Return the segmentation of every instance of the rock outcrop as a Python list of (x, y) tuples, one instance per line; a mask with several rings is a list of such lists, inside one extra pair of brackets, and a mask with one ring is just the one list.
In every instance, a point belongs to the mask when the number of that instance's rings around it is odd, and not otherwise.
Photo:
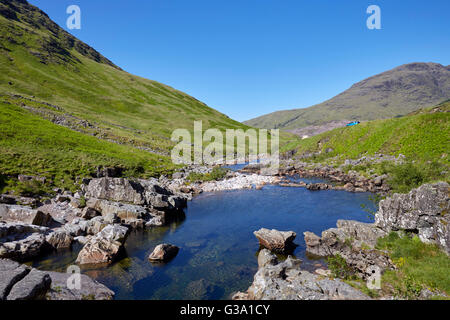
[(442, 182), (432, 184), (426, 184), (406, 194), (395, 194), (391, 197), (381, 201), (379, 205), (379, 210), (376, 214), (375, 218), (375, 222), (377, 226), (387, 231), (400, 230), (410, 231), (418, 234), (419, 238), (424, 242), (431, 243), (435, 243), (445, 250), (450, 255), (450, 187), (448, 183)]
[[(264, 263), (258, 270), (254, 277), (253, 283), (245, 293), (239, 292), (233, 296), (233, 300), (347, 300), (367, 300), (370, 298), (361, 292), (340, 280), (336, 279), (332, 279), (312, 274), (300, 268), (301, 261), (288, 256), (286, 261), (276, 264), (275, 259), (261, 259), (265, 261), (271, 260), (272, 262)], [(267, 255), (267, 252), (261, 251), (259, 255)]]
[(177, 255), (179, 251), (179, 247), (169, 244), (159, 244), (153, 251), (148, 258), (151, 262), (166, 262), (172, 259)]
[(79, 253), (76, 262), (80, 264), (108, 264), (113, 262), (120, 254), (123, 248), (123, 245), (129, 233), (129, 228), (116, 224), (114, 225), (109, 225), (102, 229), (98, 234), (87, 241), (87, 242)]
[(42, 271), (38, 270), (8, 259), (0, 259), (0, 300), (41, 300), (45, 299), (50, 300), (85, 300), (89, 299), (96, 300), (111, 300), (114, 296), (114, 292), (96, 281), (85, 275), (80, 274), (80, 286), (69, 287), (67, 283), (71, 282), (69, 278), (74, 275), (70, 273), (65, 273)]
[(385, 253), (375, 249), (377, 239), (386, 235), (387, 233), (373, 224), (363, 223), (355, 221), (339, 220), (336, 228), (329, 229), (323, 232), (321, 237), (309, 232), (304, 233), (307, 252), (317, 256), (333, 256), (339, 254), (345, 259), (348, 265), (354, 269), (361, 278), (365, 279), (371, 275), (372, 266), (377, 266), (381, 271), (394, 267), (389, 258)]
[(296, 236), (296, 233), (292, 231), (285, 231), (271, 230), (263, 228), (253, 233), (259, 241), (260, 245), (261, 246), (275, 252), (284, 253), (289, 253), (293, 251), (296, 246), (293, 242)]
[(0, 258), (7, 258), (19, 261), (28, 261), (46, 252), (50, 249), (45, 236), (49, 229), (45, 227), (19, 223), (4, 223), (0, 222)]
[(48, 273), (43, 272), (36, 269), (32, 269), (26, 276), (15, 284), (8, 295), (6, 300), (41, 300), (45, 299), (45, 296), (51, 285), (51, 279)]
[(85, 275), (80, 274), (80, 285), (79, 289), (73, 288), (69, 288), (67, 285), (70, 276), (72, 275), (68, 273), (51, 272), (47, 272), (51, 279), (51, 287), (46, 296), (47, 300), (113, 300), (115, 293), (107, 287)]
[(16, 205), (0, 204), (0, 220), (7, 222), (19, 222), (27, 224), (37, 225), (42, 226), (49, 226), (52, 221), (52, 217), (50, 215), (46, 214), (41, 211), (32, 209), (32, 208)]

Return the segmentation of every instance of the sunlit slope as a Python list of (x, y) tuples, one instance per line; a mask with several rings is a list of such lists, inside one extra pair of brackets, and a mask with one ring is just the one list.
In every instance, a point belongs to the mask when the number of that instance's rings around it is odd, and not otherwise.
[(92, 48), (73, 37), (50, 20), (44, 12), (22, 0), (0, 0), (0, 92), (4, 95), (15, 94), (41, 102), (45, 102), (61, 107), (65, 112), (86, 120), (106, 130), (115, 140), (119, 139), (128, 145), (141, 145), (157, 150), (168, 151), (172, 144), (168, 139), (172, 131), (177, 128), (193, 129), (193, 120), (202, 120), (204, 128), (215, 127), (222, 129), (229, 128), (248, 128), (190, 96), (163, 84), (135, 76), (123, 71)]
[(450, 102), (445, 102), (435, 107), (421, 110), (399, 118), (364, 122), (357, 126), (340, 128), (303, 140), (299, 143), (292, 143), (283, 150), (296, 150), (296, 156), (316, 153), (315, 160), (324, 160), (337, 156), (342, 159), (356, 158), (377, 153), (396, 155), (402, 154), (412, 161), (438, 161), (449, 164), (450, 144)]

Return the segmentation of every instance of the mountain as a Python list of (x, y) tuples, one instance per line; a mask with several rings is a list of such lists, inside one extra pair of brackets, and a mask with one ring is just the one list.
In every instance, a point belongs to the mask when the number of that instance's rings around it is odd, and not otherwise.
[(157, 176), (170, 173), (175, 167), (169, 157), (173, 142), (169, 140), (173, 130), (179, 128), (193, 129), (194, 120), (202, 120), (204, 129), (211, 127), (222, 129), (247, 129), (248, 127), (209, 107), (191, 96), (163, 84), (127, 73), (94, 49), (65, 31), (50, 19), (43, 11), (24, 0), (0, 0), (0, 154), (0, 190), (17, 180), (18, 174), (37, 175), (47, 178), (59, 187), (71, 188), (77, 179), (95, 174), (97, 166), (113, 166), (122, 168), (125, 175), (137, 177)]
[(350, 121), (355, 120), (361, 121), (391, 118), (404, 115), (415, 110), (432, 106), (450, 98), (450, 67), (435, 63), (414, 63), (403, 65), (389, 71), (371, 77), (355, 84), (349, 89), (329, 100), (309, 108), (279, 111), (243, 122), (251, 126), (263, 128), (277, 128), (289, 130), (295, 130), (310, 126), (326, 125), (331, 122), (342, 120)]
[[(325, 161), (329, 159), (358, 159), (364, 156), (372, 156), (376, 154), (393, 155), (397, 156), (401, 154), (408, 160), (416, 162), (433, 162), (438, 161), (448, 166), (450, 165), (448, 155), (450, 148), (449, 138), (450, 134), (450, 100), (433, 107), (417, 110), (405, 116), (396, 118), (368, 121), (352, 127), (338, 128), (298, 142), (287, 147), (282, 151), (289, 151), (297, 157), (307, 158), (317, 161)], [(442, 170), (444, 175), (449, 178), (448, 171)]]
[(50, 19), (45, 12), (23, 0), (0, 0), (0, 93), (2, 97), (18, 96), (33, 101), (57, 106), (59, 114), (48, 114), (55, 110), (46, 110), (47, 118), (54, 118), (65, 114), (92, 124), (85, 131), (98, 137), (167, 154), (173, 144), (168, 139), (175, 128), (193, 129), (193, 120), (202, 120), (204, 129), (211, 127), (223, 128), (246, 128), (248, 127), (211, 108), (191, 96), (163, 84), (132, 75), (124, 71), (91, 47), (65, 31)]

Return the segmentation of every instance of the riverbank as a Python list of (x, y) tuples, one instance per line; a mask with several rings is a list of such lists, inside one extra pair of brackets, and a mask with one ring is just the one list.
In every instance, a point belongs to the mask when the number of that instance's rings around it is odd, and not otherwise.
[[(449, 299), (450, 281), (448, 274), (450, 266), (450, 228), (448, 227), (450, 220), (448, 213), (450, 209), (450, 185), (444, 182), (433, 184), (426, 184), (406, 194), (396, 194), (380, 202), (380, 207), (375, 216), (375, 223), (363, 223), (355, 221), (341, 220), (337, 222), (337, 227), (323, 231), (321, 237), (311, 232), (304, 233), (307, 252), (316, 256), (327, 257), (330, 270), (317, 269), (315, 276), (301, 269), (299, 261), (288, 260), (281, 263), (261, 264), (248, 291), (237, 293), (233, 298), (238, 300), (269, 299), (370, 299)], [(357, 289), (360, 294), (356, 294), (342, 283)]]

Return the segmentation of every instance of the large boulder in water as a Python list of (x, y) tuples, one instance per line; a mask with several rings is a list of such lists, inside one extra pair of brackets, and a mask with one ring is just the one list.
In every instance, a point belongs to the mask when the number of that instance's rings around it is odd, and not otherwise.
[(150, 255), (148, 259), (153, 262), (166, 262), (172, 259), (177, 255), (179, 251), (179, 247), (169, 244), (159, 244)]
[(279, 231), (275, 229), (271, 230), (263, 228), (253, 233), (259, 241), (261, 246), (275, 252), (286, 253), (292, 252), (296, 246), (293, 242), (296, 237), (296, 233), (292, 231)]

